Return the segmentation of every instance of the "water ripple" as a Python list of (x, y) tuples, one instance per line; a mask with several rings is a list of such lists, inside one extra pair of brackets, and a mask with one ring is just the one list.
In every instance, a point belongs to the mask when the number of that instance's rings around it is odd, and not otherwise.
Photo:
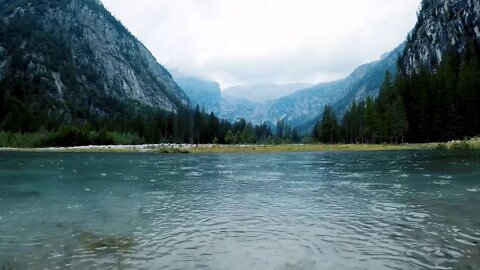
[(3, 188), (0, 192), (0, 268), (37, 269), (113, 269), (358, 269), (362, 270), (401, 269), (478, 269), (480, 265), (480, 200), (477, 189), (480, 173), (474, 164), (480, 164), (478, 159), (456, 161), (434, 153), (400, 152), (377, 153), (353, 153), (279, 154), (271, 155), (180, 155), (168, 156), (146, 155), (75, 154), (55, 155), (19, 154), (0, 161), (0, 179)]

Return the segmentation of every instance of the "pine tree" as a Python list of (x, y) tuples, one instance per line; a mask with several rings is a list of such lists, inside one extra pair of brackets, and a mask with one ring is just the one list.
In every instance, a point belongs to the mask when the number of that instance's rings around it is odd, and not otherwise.
[(283, 120), (279, 120), (277, 121), (276, 130), (276, 137), (282, 140), (284, 139), (285, 129), (285, 124)]
[(235, 136), (232, 131), (233, 130), (228, 130), (228, 131), (225, 136), (225, 139), (224, 139), (227, 144), (235, 144)]
[(202, 113), (201, 113), (199, 105), (197, 105), (195, 109), (194, 116), (194, 126), (193, 130), (194, 142), (195, 140), (196, 144), (200, 144), (201, 142), (201, 135), (203, 124), (203, 120)]
[[(457, 103), (458, 113), (461, 117), (459, 119), (459, 129), (465, 132), (464, 136), (472, 137), (480, 135), (480, 111), (479, 107), (480, 101), (480, 67), (477, 54), (473, 53), (461, 65), (459, 72), (458, 93), (458, 98)], [(470, 50), (474, 51), (472, 44)]]
[(324, 109), (322, 120), (320, 126), (319, 132), (320, 136), (320, 141), (324, 143), (336, 144), (338, 142), (339, 136), (339, 128), (337, 119), (335, 114), (333, 111), (332, 107), (330, 105), (326, 105)]
[(388, 129), (389, 139), (390, 143), (398, 143), (400, 140), (403, 144), (404, 139), (404, 135), (408, 128), (408, 123), (406, 117), (405, 108), (402, 101), (401, 97), (396, 97), (395, 100), (390, 103), (387, 109)]
[(367, 139), (367, 143), (374, 143), (377, 141), (379, 126), (379, 120), (372, 100), (370, 96), (369, 98), (368, 96), (365, 109), (365, 132)]
[(396, 135), (400, 137), (401, 142), (403, 145), (404, 141), (405, 135), (409, 128), (409, 125), (406, 112), (405, 106), (403, 100), (399, 95), (394, 102), (395, 106), (394, 105), (398, 121), (397, 126), (396, 124), (397, 129), (397, 133)]
[(215, 116), (213, 112), (211, 114), (210, 112), (208, 123), (208, 130), (207, 132), (208, 142), (212, 142), (213, 140), (216, 136), (216, 132), (218, 128), (218, 120)]

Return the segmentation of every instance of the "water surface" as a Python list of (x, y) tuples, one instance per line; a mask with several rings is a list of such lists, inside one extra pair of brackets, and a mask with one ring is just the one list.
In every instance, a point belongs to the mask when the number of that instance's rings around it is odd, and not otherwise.
[(192, 155), (0, 153), (0, 269), (366, 269), (480, 269), (480, 158), (476, 155), (452, 153), (414, 152), (376, 152)]

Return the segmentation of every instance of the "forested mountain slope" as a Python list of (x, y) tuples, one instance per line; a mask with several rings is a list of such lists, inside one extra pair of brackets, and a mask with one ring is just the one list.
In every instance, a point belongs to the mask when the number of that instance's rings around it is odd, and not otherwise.
[(312, 132), (317, 140), (328, 142), (346, 141), (351, 143), (414, 142), (446, 141), (480, 136), (480, 11), (479, 1), (467, 0), (423, 0), (418, 17), (418, 22), (408, 39), (398, 64), (399, 72), (395, 78), (387, 74), (378, 98), (374, 101), (370, 100), (354, 102), (346, 113), (339, 118), (334, 115), (331, 107), (326, 107), (323, 118), (318, 122)]
[(2, 107), (0, 121), (7, 130), (13, 122), (21, 127), (10, 127), (21, 130), (22, 122), (33, 127), (35, 120), (41, 122), (45, 119), (58, 119), (58, 121), (73, 121), (94, 116), (111, 116), (133, 111), (141, 107), (149, 107), (168, 112), (176, 112), (181, 106), (190, 106), (187, 96), (176, 84), (167, 70), (159, 64), (150, 52), (119, 22), (97, 0), (0, 0), (0, 86)]

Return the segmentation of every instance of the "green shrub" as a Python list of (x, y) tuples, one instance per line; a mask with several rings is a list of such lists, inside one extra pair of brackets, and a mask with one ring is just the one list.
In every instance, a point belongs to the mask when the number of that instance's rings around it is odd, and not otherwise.
[(452, 141), (448, 143), (447, 144), (447, 148), (450, 150), (470, 150), (470, 146), (468, 142), (465, 140), (461, 141)]

